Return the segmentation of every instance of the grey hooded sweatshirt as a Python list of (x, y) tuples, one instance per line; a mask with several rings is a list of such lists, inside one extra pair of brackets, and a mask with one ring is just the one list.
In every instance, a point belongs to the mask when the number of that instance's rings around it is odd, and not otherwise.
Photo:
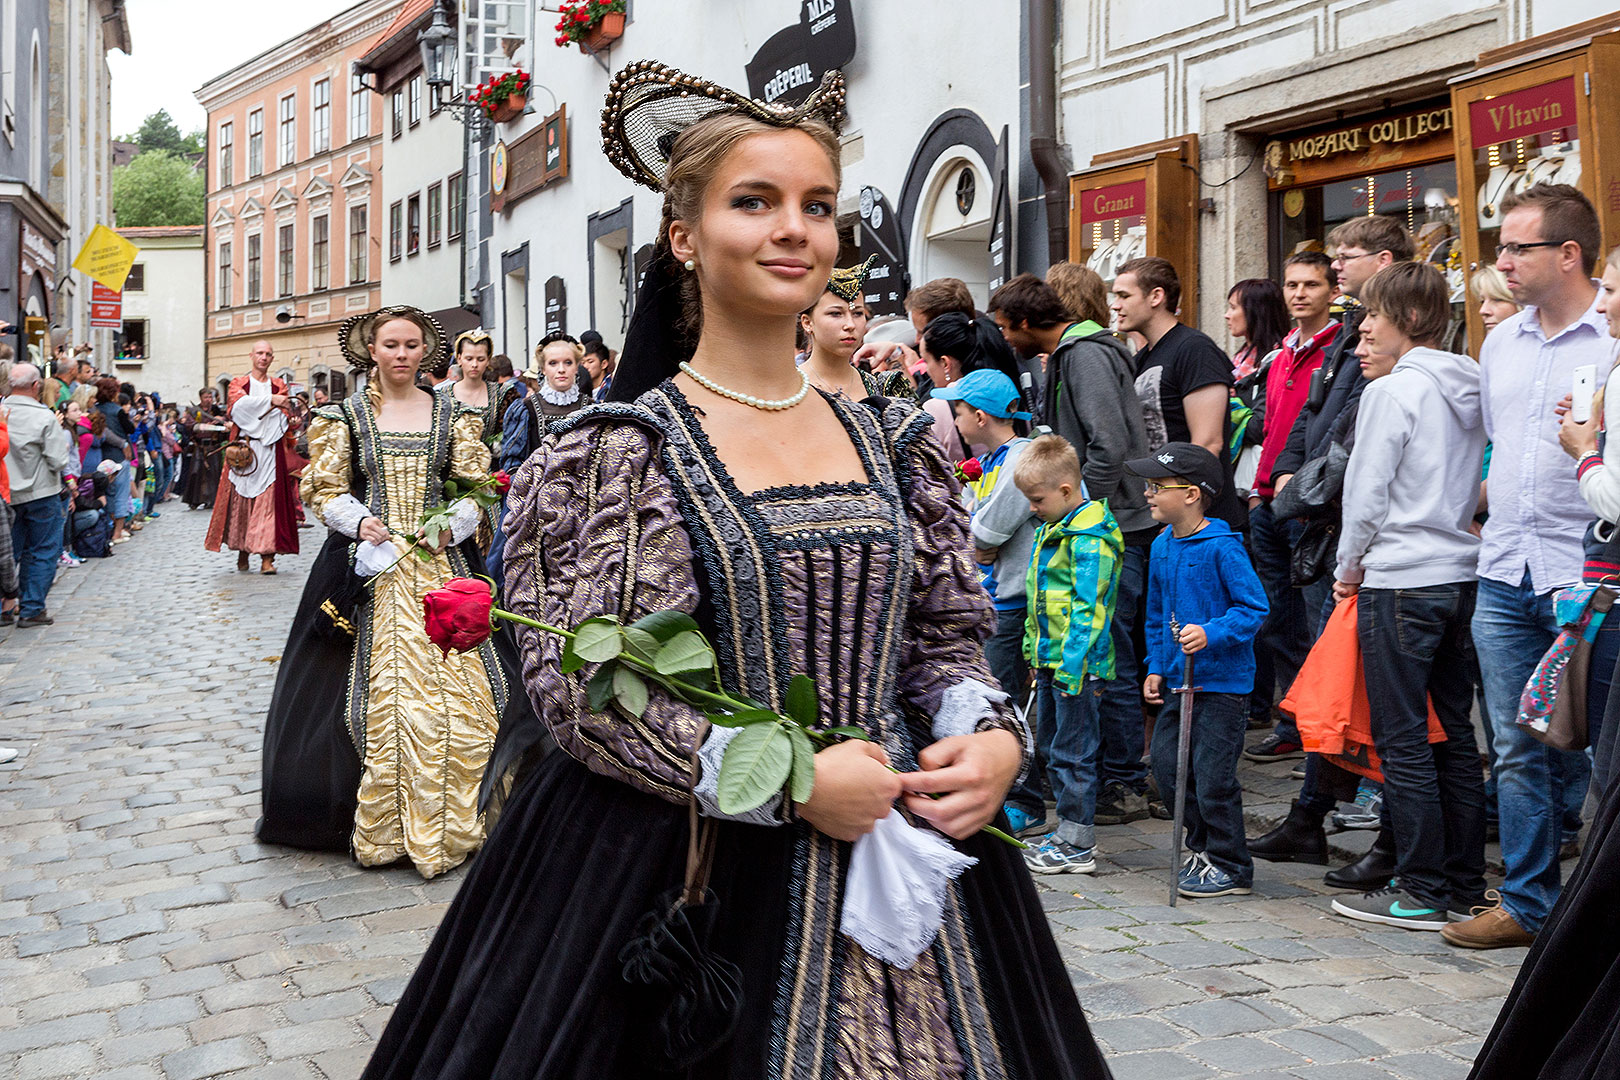
[(1367, 384), (1362, 393), (1354, 446), (1344, 480), (1342, 529), (1338, 549), (1337, 580), (1379, 589), (1412, 588), (1476, 580), (1479, 540), (1469, 529), (1477, 509), (1485, 443), (1478, 366), (1471, 358), (1421, 347), (1404, 354), (1389, 375)]

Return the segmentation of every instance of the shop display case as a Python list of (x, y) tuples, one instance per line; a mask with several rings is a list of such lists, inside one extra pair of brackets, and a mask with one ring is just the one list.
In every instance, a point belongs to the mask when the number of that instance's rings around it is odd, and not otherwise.
[[(1539, 183), (1567, 184), (1580, 188), (1596, 205), (1606, 245), (1613, 246), (1620, 237), (1620, 113), (1611, 106), (1620, 90), (1620, 16), (1611, 16), (1483, 55), (1475, 72), (1452, 81), (1458, 177), (1464, 205), (1461, 221), (1462, 257), (1469, 273), (1495, 262), (1505, 198)], [(1470, 293), (1468, 303), (1469, 340), (1476, 343), (1484, 339), (1477, 298)]]
[(1182, 311), (1195, 317), (1197, 311), (1198, 249), (1198, 213), (1197, 136), (1189, 135), (1094, 157), (1090, 169), (1071, 176), (1070, 259), (1096, 271), (1110, 287), (1120, 267), (1134, 258), (1150, 256), (1164, 257), (1175, 266), (1183, 286)]

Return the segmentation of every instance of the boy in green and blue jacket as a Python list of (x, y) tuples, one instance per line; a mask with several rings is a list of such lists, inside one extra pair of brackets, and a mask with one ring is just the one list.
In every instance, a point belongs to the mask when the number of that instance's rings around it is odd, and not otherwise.
[[(1058, 824), (1054, 832), (1024, 856), (1033, 873), (1093, 873), (1100, 736), (1098, 710), (1103, 683), (1115, 675), (1114, 643), (1109, 630), (1120, 573), (1123, 537), (1106, 504), (1086, 498), (1079, 460), (1072, 446), (1060, 436), (1047, 435), (1034, 440), (1019, 459), (1013, 478), (1042, 524), (1036, 533), (1026, 583), (1027, 617), (1024, 654), (1036, 674), (1036, 740), (1057, 806)], [(1044, 821), (1044, 806), (1037, 791), (1027, 784), (1015, 788), (1008, 800), (1008, 820), (1017, 829), (1020, 822)]]

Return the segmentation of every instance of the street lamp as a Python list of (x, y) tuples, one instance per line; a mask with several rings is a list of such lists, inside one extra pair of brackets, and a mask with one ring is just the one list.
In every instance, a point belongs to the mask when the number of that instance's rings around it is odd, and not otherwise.
[(427, 86), (432, 90), (443, 90), (453, 85), (455, 61), (455, 32), (449, 25), (445, 7), (445, 0), (436, 0), (430, 25), (419, 33), (419, 44)]

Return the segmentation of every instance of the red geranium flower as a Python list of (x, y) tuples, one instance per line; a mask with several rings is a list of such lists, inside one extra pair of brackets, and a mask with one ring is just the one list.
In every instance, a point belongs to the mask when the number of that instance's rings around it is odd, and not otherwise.
[(441, 587), (426, 594), (423, 599), (426, 634), (429, 638), (447, 656), (450, 651), (464, 652), (476, 648), (492, 634), (493, 591), (485, 581), (467, 578), (452, 578)]

